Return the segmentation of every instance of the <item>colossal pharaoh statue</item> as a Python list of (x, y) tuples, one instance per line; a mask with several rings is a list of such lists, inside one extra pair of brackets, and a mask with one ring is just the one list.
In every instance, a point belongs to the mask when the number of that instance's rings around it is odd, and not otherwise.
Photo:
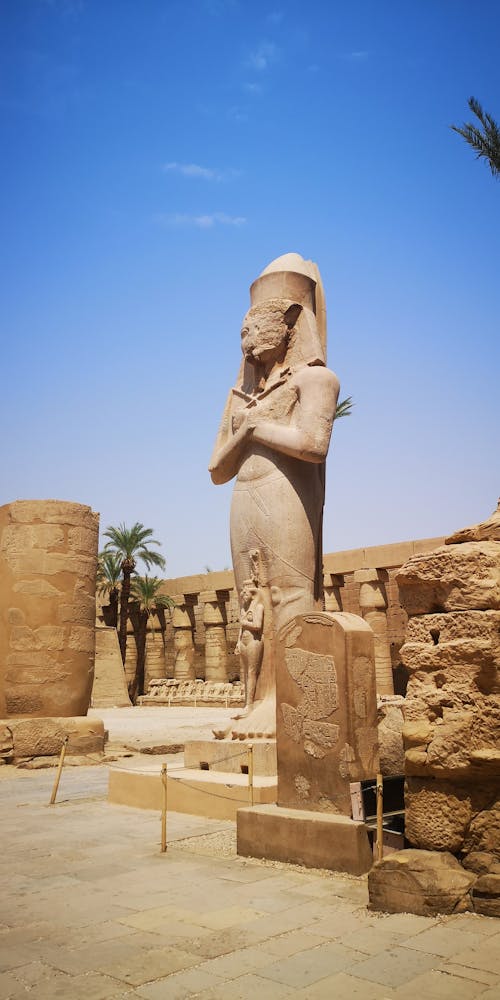
[(322, 553), (321, 534), (324, 497), (324, 470), (339, 389), (337, 377), (326, 368), (326, 319), (322, 284), (317, 265), (291, 252), (274, 260), (250, 286), (251, 307), (244, 319), (241, 334), (243, 358), (235, 386), (230, 391), (209, 469), (214, 483), (222, 484), (236, 476), (231, 512), (231, 545), (236, 587), (239, 594), (250, 581), (258, 591), (263, 605), (263, 648), (253, 703), (247, 705), (244, 715), (232, 727), (233, 738), (276, 735), (275, 669), (273, 652), (275, 632), (296, 615), (309, 613), (322, 608)]

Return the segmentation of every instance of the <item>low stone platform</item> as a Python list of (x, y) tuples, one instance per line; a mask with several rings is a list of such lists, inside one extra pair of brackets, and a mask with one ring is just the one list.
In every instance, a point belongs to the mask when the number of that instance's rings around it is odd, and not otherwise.
[[(250, 802), (250, 793), (247, 774), (205, 770), (169, 764), (167, 772), (167, 810), (222, 820), (236, 820), (237, 813), (241, 806)], [(127, 765), (116, 765), (110, 768), (109, 779), (108, 800), (113, 803), (161, 811), (162, 802), (161, 765), (156, 761), (146, 765), (141, 762)], [(276, 801), (277, 785), (276, 776), (255, 776), (253, 786), (253, 803), (271, 803)]]
[(239, 855), (250, 857), (295, 863), (308, 867), (359, 875), (369, 871), (374, 861), (367, 828), (364, 824), (340, 815), (281, 807), (275, 805), (256, 805), (252, 808), (240, 808), (237, 814), (237, 849)]
[(68, 739), (66, 751), (67, 755), (80, 756), (102, 752), (104, 748), (105, 734), (103, 720), (93, 717), (75, 716), (77, 717), (53, 717), (23, 718), (9, 717), (0, 721), (0, 762), (13, 763), (31, 758), (59, 756), (66, 735)]
[(277, 768), (276, 740), (237, 741), (229, 739), (217, 740), (210, 740), (191, 741), (185, 745), (184, 756), (185, 767), (233, 773), (245, 773), (248, 766), (248, 748), (252, 746), (253, 767), (254, 775), (269, 776), (276, 776)]

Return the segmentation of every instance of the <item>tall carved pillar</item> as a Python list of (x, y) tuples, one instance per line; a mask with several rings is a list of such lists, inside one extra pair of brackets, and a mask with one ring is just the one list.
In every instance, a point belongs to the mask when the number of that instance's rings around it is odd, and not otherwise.
[(30, 717), (61, 717), (84, 716), (89, 706), (94, 672), (95, 640), (95, 593), (99, 516), (87, 506), (77, 503), (54, 500), (20, 500), (0, 507), (0, 688), (3, 692), (0, 707), (3, 715)]
[(195, 680), (194, 660), (195, 654), (192, 625), (189, 608), (185, 601), (184, 595), (178, 595), (174, 597), (176, 605), (172, 614), (172, 623), (174, 635), (175, 662), (174, 667), (174, 679), (179, 680)]
[(324, 573), (323, 581), (324, 587), (324, 595), (325, 611), (332, 612), (339, 612), (343, 610), (340, 589), (343, 585), (344, 580), (343, 576), (329, 573)]
[(204, 603), (203, 620), (205, 631), (205, 680), (212, 682), (227, 682), (227, 648), (225, 626), (225, 615), (224, 610), (215, 590), (203, 594)]
[(384, 695), (394, 695), (394, 688), (390, 647), (388, 636), (387, 616), (386, 611), (388, 603), (381, 572), (376, 569), (361, 569), (354, 572), (354, 582), (360, 584), (359, 604), (363, 618), (372, 629), (375, 636), (375, 661), (377, 694)]

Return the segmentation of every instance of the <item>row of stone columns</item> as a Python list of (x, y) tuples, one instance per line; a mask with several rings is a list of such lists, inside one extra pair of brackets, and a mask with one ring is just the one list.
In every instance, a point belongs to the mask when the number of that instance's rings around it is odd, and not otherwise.
[[(383, 571), (369, 568), (354, 571), (354, 582), (359, 585), (359, 605), (362, 616), (372, 629), (375, 637), (375, 654), (377, 694), (390, 695), (394, 693), (393, 677), (387, 618), (388, 601), (384, 581)], [(203, 622), (205, 633), (205, 680), (212, 682), (227, 682), (227, 658), (226, 617), (224, 605), (216, 590), (203, 592), (199, 597), (203, 602)], [(193, 602), (187, 595), (175, 595), (174, 599), (176, 604), (172, 616), (173, 640), (175, 653), (174, 676), (176, 680), (195, 680), (195, 660)], [(327, 573), (324, 577), (324, 595), (325, 611), (338, 612), (343, 610), (341, 592), (344, 582), (344, 576)]]
[[(364, 568), (354, 571), (354, 582), (359, 585), (359, 605), (363, 619), (370, 625), (375, 637), (375, 658), (377, 693), (381, 695), (394, 695), (394, 688), (387, 616), (388, 601), (384, 581), (383, 571), (372, 568)], [(324, 574), (324, 602), (326, 611), (335, 612), (342, 611), (341, 589), (344, 584), (343, 575)]]
[[(205, 631), (205, 680), (211, 682), (227, 682), (227, 647), (224, 611), (216, 591), (204, 592), (203, 622)], [(186, 595), (178, 595), (174, 597), (176, 605), (172, 614), (173, 639), (175, 653), (174, 676), (176, 680), (195, 680), (195, 650), (193, 636), (192, 606), (186, 599)]]

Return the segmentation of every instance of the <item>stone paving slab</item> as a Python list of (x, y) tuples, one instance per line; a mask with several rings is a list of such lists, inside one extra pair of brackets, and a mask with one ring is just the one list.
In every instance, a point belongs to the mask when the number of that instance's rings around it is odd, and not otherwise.
[(367, 911), (366, 879), (305, 870), (296, 867), (217, 854), (218, 837), (231, 840), (233, 824), (169, 813), (167, 855), (159, 854), (160, 826), (158, 815), (107, 803), (106, 767), (70, 768), (63, 773), (60, 802), (48, 807), (54, 774), (46, 771), (22, 772), (4, 767), (0, 787), (2, 830), (0, 940), (0, 995), (3, 1000), (67, 1000), (181, 1000), (195, 996), (199, 1000), (277, 1000), (291, 996), (309, 1000), (362, 998), (369, 1000), (442, 998), (500, 1000), (500, 922), (471, 914), (429, 919), (407, 914), (386, 915)]

